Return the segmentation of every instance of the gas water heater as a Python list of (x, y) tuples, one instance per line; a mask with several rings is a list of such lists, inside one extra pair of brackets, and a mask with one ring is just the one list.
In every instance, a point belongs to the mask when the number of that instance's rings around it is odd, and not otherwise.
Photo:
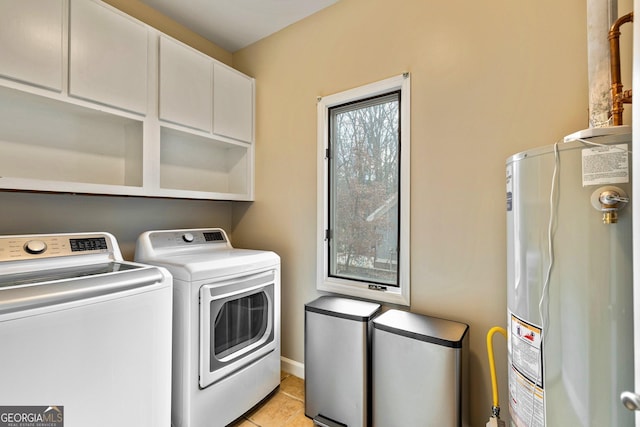
[(630, 163), (631, 135), (629, 126), (590, 129), (566, 137), (564, 142), (514, 155), (506, 161), (507, 197), (507, 252), (508, 276), (507, 311), (509, 407), (512, 427), (634, 426), (634, 416), (620, 401), (621, 392), (633, 389), (633, 315), (632, 292), (631, 175)]

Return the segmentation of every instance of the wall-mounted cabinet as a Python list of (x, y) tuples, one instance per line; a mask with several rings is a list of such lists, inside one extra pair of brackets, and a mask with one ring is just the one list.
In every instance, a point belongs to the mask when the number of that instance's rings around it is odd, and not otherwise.
[(123, 194), (129, 193), (142, 195), (142, 121), (138, 118), (129, 118), (106, 113), (8, 88), (0, 87), (0, 170), (2, 174), (0, 181), (4, 187), (26, 190), (63, 191), (101, 192)]
[[(18, 7), (8, 7), (6, 2), (0, 2), (0, 24), (28, 21), (45, 32), (58, 27), (57, 40), (62, 40), (55, 59), (39, 57), (38, 49), (27, 42), (23, 43), (22, 63), (9, 55), (0, 55), (0, 189), (228, 200), (253, 200), (253, 138), (254, 80), (182, 44), (97, 0), (23, 0)], [(228, 100), (223, 103), (215, 98), (215, 70), (228, 79), (242, 81), (247, 86), (243, 88), (226, 85), (217, 92)], [(0, 27), (0, 47), (10, 45), (17, 40), (14, 33), (5, 30), (4, 25)], [(32, 73), (41, 61), (59, 65), (59, 72)], [(48, 9), (42, 16), (32, 13), (39, 5), (49, 9), (55, 3), (57, 15)], [(185, 63), (197, 71), (190, 74), (185, 71)], [(190, 103), (196, 98), (199, 104)]]
[(62, 91), (63, 77), (63, 52), (64, 36), (63, 31), (65, 4), (63, 0), (22, 0), (18, 1), (0, 1), (0, 76), (28, 83), (57, 91)]
[(189, 134), (164, 126), (161, 130), (160, 175), (160, 186), (163, 190), (182, 190), (226, 194), (244, 194), (249, 192), (251, 147), (240, 143), (235, 144), (212, 139), (208, 137), (195, 134)]
[(159, 116), (161, 120), (208, 132), (220, 136), (246, 142), (253, 143), (254, 103), (254, 79), (247, 76), (185, 45), (167, 37), (160, 37), (159, 68), (160, 72)]
[(144, 24), (100, 2), (84, 0), (70, 0), (69, 41), (69, 95), (143, 114), (147, 112), (147, 69), (148, 31)]
[(254, 80), (240, 73), (221, 64), (215, 63), (214, 67), (213, 118), (213, 133), (242, 141), (253, 142), (254, 104)]
[(211, 132), (213, 113), (212, 108), (213, 104), (211, 95), (213, 90), (213, 60), (203, 54), (185, 46), (174, 40), (167, 37), (160, 37), (159, 68), (159, 116), (162, 120), (182, 125), (207, 132)]

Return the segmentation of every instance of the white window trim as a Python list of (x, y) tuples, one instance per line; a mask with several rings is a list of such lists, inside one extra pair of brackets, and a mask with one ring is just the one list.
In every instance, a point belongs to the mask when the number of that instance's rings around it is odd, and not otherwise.
[[(317, 182), (317, 289), (376, 301), (408, 306), (410, 305), (410, 107), (410, 76), (408, 72), (401, 75), (325, 97), (318, 98), (317, 111), (317, 156), (318, 160), (317, 169), (318, 173)], [(400, 194), (400, 237), (399, 288), (389, 287), (384, 291), (369, 289), (367, 283), (328, 276), (328, 241), (325, 237), (325, 232), (328, 228), (329, 221), (328, 208), (328, 160), (324, 157), (328, 146), (328, 110), (334, 106), (391, 92), (397, 90), (401, 90), (400, 112), (401, 121)]]

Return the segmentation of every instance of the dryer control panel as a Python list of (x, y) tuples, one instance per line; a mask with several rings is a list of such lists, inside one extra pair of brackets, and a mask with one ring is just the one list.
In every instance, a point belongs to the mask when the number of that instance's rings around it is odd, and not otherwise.
[[(228, 249), (232, 247), (224, 230), (216, 227), (211, 229), (192, 229), (174, 230), (156, 231), (148, 232), (148, 239), (143, 239), (149, 243), (152, 248), (146, 248), (150, 250), (172, 248), (189, 247), (195, 245), (209, 245), (216, 246), (222, 249)], [(138, 242), (142, 241), (139, 238)]]

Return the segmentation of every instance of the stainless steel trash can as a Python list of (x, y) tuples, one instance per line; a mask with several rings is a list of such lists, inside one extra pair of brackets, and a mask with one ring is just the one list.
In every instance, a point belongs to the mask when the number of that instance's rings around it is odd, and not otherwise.
[(372, 405), (372, 426), (377, 427), (434, 426), (442, 427), (467, 425), (468, 325), (461, 323), (398, 310), (390, 310), (373, 320), (372, 349), (373, 356), (372, 365), (373, 388)]
[(381, 308), (379, 304), (332, 296), (323, 296), (305, 305), (305, 415), (313, 419), (318, 426), (335, 426), (364, 427), (370, 425), (370, 354), (371, 321), (379, 312)]

